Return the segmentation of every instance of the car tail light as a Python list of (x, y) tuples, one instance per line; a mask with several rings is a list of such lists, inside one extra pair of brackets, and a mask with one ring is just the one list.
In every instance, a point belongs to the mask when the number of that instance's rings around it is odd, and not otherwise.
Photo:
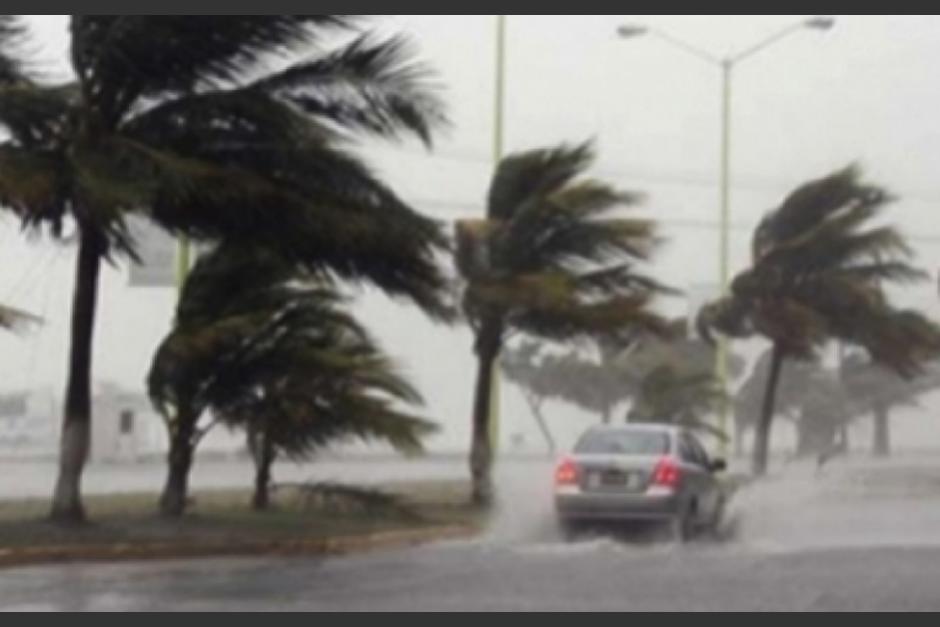
[(663, 457), (657, 464), (653, 473), (652, 481), (653, 485), (673, 488), (677, 487), (681, 478), (681, 470), (676, 461), (670, 457)]
[(558, 465), (555, 472), (555, 481), (556, 485), (573, 485), (577, 483), (579, 470), (577, 465), (571, 458), (565, 458)]

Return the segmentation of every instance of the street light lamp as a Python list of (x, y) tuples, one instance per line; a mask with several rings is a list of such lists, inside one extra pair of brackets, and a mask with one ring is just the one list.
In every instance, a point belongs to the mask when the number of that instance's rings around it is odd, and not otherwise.
[[(721, 294), (727, 293), (729, 278), (729, 232), (731, 117), (731, 85), (732, 73), (737, 64), (789, 35), (804, 29), (827, 31), (835, 25), (834, 17), (816, 16), (791, 24), (754, 44), (737, 52), (721, 57), (674, 36), (665, 31), (640, 24), (627, 24), (617, 27), (617, 33), (621, 38), (629, 39), (647, 35), (654, 36), (663, 41), (719, 68), (722, 74), (721, 93), (720, 203), (719, 268)], [(727, 343), (723, 338), (719, 338), (715, 369), (723, 390), (727, 388)], [(726, 431), (728, 414), (727, 396), (721, 402), (719, 429)]]
[(835, 22), (834, 18), (823, 16), (816, 16), (806, 20), (804, 23), (806, 27), (819, 29), (820, 30), (826, 30), (830, 29), (834, 26)]
[(646, 26), (631, 24), (618, 26), (617, 32), (620, 37), (625, 38), (640, 36), (646, 34), (649, 30)]

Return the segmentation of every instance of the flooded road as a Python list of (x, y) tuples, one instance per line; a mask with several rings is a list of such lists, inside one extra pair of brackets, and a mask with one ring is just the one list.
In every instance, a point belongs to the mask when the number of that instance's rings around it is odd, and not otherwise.
[(702, 610), (940, 610), (940, 463), (927, 456), (874, 462), (861, 458), (828, 465), (820, 475), (812, 464), (790, 464), (765, 481), (743, 489), (733, 502), (720, 539), (678, 546), (665, 542), (597, 537), (567, 544), (556, 537), (552, 524), (543, 463), (503, 467), (501, 475), (504, 505), (488, 533), (477, 539), (341, 558), (319, 559), (234, 559), (111, 565), (61, 565), (0, 571), (0, 605), (4, 609), (122, 610), (135, 609), (170, 610)]

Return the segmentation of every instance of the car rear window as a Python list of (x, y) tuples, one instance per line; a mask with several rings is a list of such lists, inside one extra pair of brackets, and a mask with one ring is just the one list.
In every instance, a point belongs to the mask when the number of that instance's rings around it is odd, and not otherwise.
[(657, 455), (666, 454), (669, 450), (669, 437), (666, 433), (651, 431), (624, 430), (622, 431), (594, 431), (586, 433), (577, 443), (574, 450), (576, 453), (597, 454)]

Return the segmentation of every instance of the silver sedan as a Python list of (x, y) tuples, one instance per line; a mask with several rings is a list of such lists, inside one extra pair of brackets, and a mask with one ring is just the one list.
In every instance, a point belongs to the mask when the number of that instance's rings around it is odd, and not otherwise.
[(660, 521), (668, 524), (675, 538), (681, 541), (689, 538), (697, 530), (718, 524), (725, 504), (725, 494), (716, 474), (725, 468), (724, 460), (711, 460), (698, 440), (687, 430), (669, 425), (633, 423), (625, 425), (592, 427), (581, 436), (571, 454), (562, 459), (555, 471), (555, 507), (561, 528), (570, 535), (589, 523), (627, 521)]

